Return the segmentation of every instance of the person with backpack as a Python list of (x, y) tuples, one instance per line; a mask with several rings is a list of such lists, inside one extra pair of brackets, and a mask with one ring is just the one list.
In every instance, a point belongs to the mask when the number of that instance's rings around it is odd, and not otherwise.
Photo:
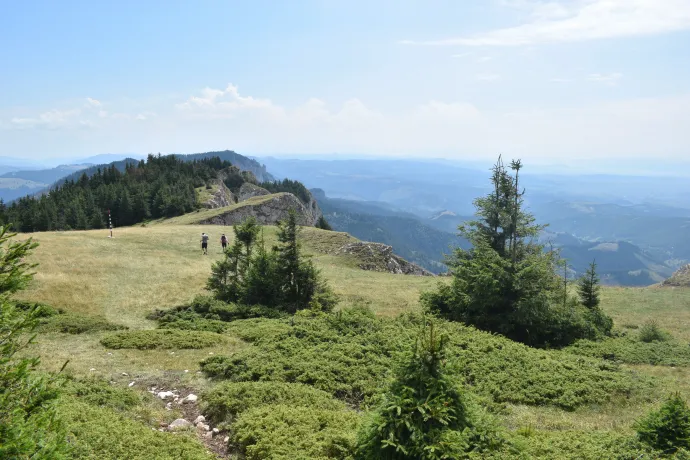
[(202, 231), (201, 242), (201, 246), (203, 254), (203, 255), (207, 255), (208, 253), (208, 244), (209, 236), (203, 232)]
[(223, 252), (225, 252), (228, 242), (227, 238), (224, 233), (222, 235), (220, 240)]

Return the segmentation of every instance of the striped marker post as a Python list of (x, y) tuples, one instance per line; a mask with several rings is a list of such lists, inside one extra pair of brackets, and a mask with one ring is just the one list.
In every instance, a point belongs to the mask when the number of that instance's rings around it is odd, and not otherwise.
[(109, 238), (113, 238), (113, 229), (112, 225), (111, 214), (110, 209), (108, 209), (108, 224), (110, 233)]

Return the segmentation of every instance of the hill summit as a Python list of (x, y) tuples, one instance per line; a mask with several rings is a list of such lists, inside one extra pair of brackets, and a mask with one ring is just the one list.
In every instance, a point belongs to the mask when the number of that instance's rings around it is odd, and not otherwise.
[(680, 287), (690, 287), (690, 264), (687, 264), (678, 270), (669, 278), (665, 280), (662, 284), (663, 286)]

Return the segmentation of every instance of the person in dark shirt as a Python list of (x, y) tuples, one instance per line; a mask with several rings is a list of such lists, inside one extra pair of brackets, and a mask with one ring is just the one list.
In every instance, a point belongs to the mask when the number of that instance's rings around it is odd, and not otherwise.
[(201, 241), (201, 246), (203, 254), (206, 255), (208, 254), (208, 244), (209, 236), (206, 234), (202, 232)]
[(220, 242), (221, 241), (222, 250), (225, 251), (227, 246), (228, 241), (226, 236), (224, 235), (226, 234), (222, 234), (221, 238)]

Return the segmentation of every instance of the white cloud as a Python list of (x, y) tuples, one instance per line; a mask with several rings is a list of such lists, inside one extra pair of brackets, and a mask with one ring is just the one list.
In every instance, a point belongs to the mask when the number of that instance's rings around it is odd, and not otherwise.
[(85, 105), (87, 106), (85, 107), (92, 107), (97, 108), (102, 106), (101, 102), (95, 99), (89, 97), (86, 99), (87, 101)]
[(481, 63), (486, 62), (488, 62), (494, 59), (493, 58), (492, 56), (483, 56), (477, 59), (477, 61)]
[(497, 81), (501, 79), (500, 75), (496, 74), (477, 74), (475, 77), (477, 81), (492, 82)]
[(614, 86), (618, 84), (618, 83), (623, 77), (622, 73), (617, 73), (603, 74), (596, 73), (588, 75), (587, 80), (591, 82), (601, 83), (607, 85)]
[(556, 83), (570, 83), (574, 81), (573, 79), (567, 78), (554, 78), (550, 79), (550, 81)]
[(529, 11), (530, 20), (520, 25), (491, 31), (473, 36), (464, 36), (432, 41), (416, 41), (406, 40), (400, 43), (407, 44), (481, 46), (516, 46), (546, 43), (573, 42), (600, 39), (652, 35), (690, 29), (690, 1), (686, 0), (566, 0), (547, 2), (531, 0), (519, 2), (518, 6)]
[(34, 128), (57, 129), (72, 122), (78, 117), (81, 112), (79, 109), (65, 110), (63, 111), (54, 109), (42, 113), (36, 117), (13, 117), (10, 121), (10, 126), (17, 129), (30, 129)]
[[(47, 111), (36, 117), (0, 117), (14, 128), (0, 135), (0, 152), (42, 152), (89, 153), (101, 151), (152, 152), (192, 152), (231, 148), (240, 152), (258, 154), (339, 152), (390, 155), (484, 156), (492, 159), (499, 151), (515, 157), (531, 158), (626, 157), (636, 156), (683, 158), (690, 148), (690, 94), (671, 98), (636, 99), (572, 108), (516, 110), (509, 112), (487, 109), (465, 101), (447, 101), (433, 100), (391, 112), (379, 110), (358, 99), (351, 99), (333, 107), (322, 99), (312, 98), (299, 105), (288, 107), (266, 98), (258, 98), (243, 94), (231, 85), (222, 90), (208, 88), (176, 105), (139, 106), (136, 111), (114, 110), (105, 118), (99, 117), (99, 111)], [(25, 129), (40, 127), (70, 127), (70, 129), (52, 129), (39, 136)]]

